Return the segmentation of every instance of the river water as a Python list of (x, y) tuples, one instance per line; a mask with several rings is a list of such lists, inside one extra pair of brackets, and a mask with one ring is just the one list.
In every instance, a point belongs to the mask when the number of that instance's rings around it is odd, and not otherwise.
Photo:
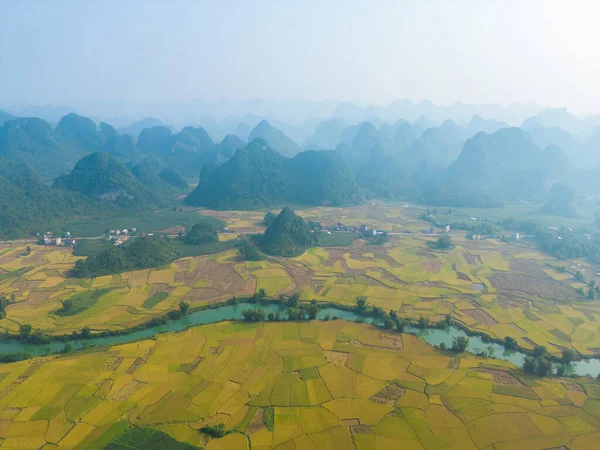
[[(225, 320), (238, 320), (242, 318), (242, 311), (249, 308), (261, 308), (267, 313), (280, 313), (283, 319), (287, 308), (272, 303), (267, 305), (244, 304), (226, 305), (194, 312), (177, 320), (173, 320), (163, 324), (122, 335), (102, 337), (96, 337), (86, 340), (80, 340), (70, 341), (74, 349), (79, 349), (85, 346), (109, 346), (152, 337), (161, 333), (181, 331), (191, 326), (215, 323)], [(496, 343), (484, 343), (480, 337), (470, 335), (467, 351), (474, 354), (482, 351), (491, 352), (493, 357), (509, 361), (519, 367), (523, 366), (526, 355), (519, 351), (510, 350)], [(59, 352), (64, 348), (65, 342), (55, 341), (45, 344), (34, 344), (22, 343), (17, 340), (5, 340), (0, 342), (0, 353), (8, 353), (25, 352), (35, 356)], [(468, 336), (464, 331), (459, 328), (451, 326), (445, 329), (427, 329), (407, 328), (406, 332), (418, 336), (431, 345), (438, 346), (443, 343), (450, 349), (455, 336)], [(377, 318), (360, 316), (353, 312), (331, 307), (319, 309), (317, 319), (323, 319), (328, 316), (350, 321), (361, 321), (366, 323), (381, 324)], [(568, 373), (575, 375), (589, 375), (596, 377), (600, 372), (600, 359), (591, 359), (572, 363), (568, 367)]]

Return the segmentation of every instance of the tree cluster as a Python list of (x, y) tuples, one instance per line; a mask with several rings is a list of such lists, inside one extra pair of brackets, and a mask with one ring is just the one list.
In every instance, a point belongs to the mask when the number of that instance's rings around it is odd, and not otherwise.
[(216, 229), (210, 224), (206, 223), (200, 223), (194, 225), (188, 232), (186, 235), (181, 238), (182, 242), (187, 245), (195, 245), (208, 244), (218, 242), (218, 237)]
[(177, 258), (176, 248), (172, 239), (155, 236), (147, 236), (128, 240), (125, 244), (107, 249), (94, 255), (90, 256), (85, 260), (78, 261), (75, 266), (75, 272), (78, 277), (94, 277), (159, 266), (170, 263)]

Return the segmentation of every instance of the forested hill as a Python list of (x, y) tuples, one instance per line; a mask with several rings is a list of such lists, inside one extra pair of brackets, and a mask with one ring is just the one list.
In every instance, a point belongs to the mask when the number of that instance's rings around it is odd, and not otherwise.
[(93, 198), (114, 201), (124, 204), (130, 205), (136, 209), (142, 209), (159, 203), (156, 197), (149, 186), (142, 185), (131, 171), (127, 170), (119, 161), (107, 154), (98, 152), (87, 156), (81, 159), (70, 174), (59, 177), (52, 186), (55, 188), (80, 193)]
[(438, 204), (464, 206), (478, 206), (482, 207), (499, 206), (511, 201), (528, 200), (541, 200), (545, 194), (545, 187), (548, 182), (560, 182), (568, 175), (570, 164), (568, 158), (561, 150), (555, 147), (549, 147), (542, 151), (536, 146), (528, 133), (518, 128), (505, 128), (493, 134), (479, 133), (467, 141), (459, 157), (447, 168), (430, 181), (432, 187), (428, 193), (428, 198), (431, 203)]
[(79, 193), (58, 190), (47, 186), (36, 172), (23, 163), (9, 160), (0, 157), (0, 236), (4, 238), (12, 238), (30, 236), (38, 232), (43, 232), (54, 220), (65, 219), (71, 219), (77, 216), (84, 216), (101, 213), (115, 214), (115, 207), (85, 196)]
[(296, 215), (292, 209), (284, 207), (274, 221), (268, 226), (264, 234), (260, 239), (260, 248), (266, 253), (271, 255), (292, 256), (296, 256), (302, 254), (308, 248), (316, 244), (316, 240), (310, 230), (308, 226), (302, 218)]
[(199, 185), (186, 199), (187, 204), (218, 209), (245, 209), (290, 203), (310, 205), (331, 205), (338, 206), (356, 203), (360, 200), (361, 194), (352, 174), (338, 154), (332, 151), (305, 151), (290, 159), (271, 149), (264, 141), (257, 139), (250, 143), (246, 148), (238, 150), (234, 157), (218, 168), (203, 170)]

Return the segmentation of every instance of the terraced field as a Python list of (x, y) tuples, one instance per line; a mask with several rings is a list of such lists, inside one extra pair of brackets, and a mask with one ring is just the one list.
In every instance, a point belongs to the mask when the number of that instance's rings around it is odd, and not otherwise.
[[(498, 449), (568, 448), (572, 450), (595, 448), (600, 435), (600, 387), (595, 380), (529, 379), (505, 362), (439, 352), (410, 335), (387, 332), (368, 325), (340, 321), (322, 322), (245, 324), (227, 322), (197, 327), (181, 333), (160, 335), (154, 339), (80, 353), (48, 357), (0, 365), (0, 439), (2, 448), (101, 448), (112, 440), (128, 441), (122, 434), (128, 427), (153, 427), (180, 441), (210, 449), (401, 449), (481, 448)], [(213, 438), (199, 429), (220, 424), (232, 432), (221, 438)]]
[[(546, 265), (563, 266), (570, 271), (581, 270), (589, 280), (597, 278), (598, 269), (577, 261), (568, 263), (557, 261), (534, 250), (531, 245), (505, 243), (495, 240), (470, 241), (458, 232), (453, 238), (455, 246), (451, 251), (431, 251), (425, 243), (435, 237), (413, 234), (392, 235), (390, 241), (382, 246), (369, 245), (358, 239), (349, 247), (316, 247), (293, 259), (275, 258), (259, 262), (245, 262), (238, 259), (235, 250), (205, 256), (184, 258), (164, 267), (84, 280), (68, 278), (76, 258), (66, 249), (34, 246), (30, 256), (23, 256), (24, 247), (6, 246), (0, 249), (0, 295), (15, 296), (0, 327), (15, 333), (21, 324), (30, 324), (50, 334), (69, 333), (87, 326), (93, 330), (122, 329), (143, 323), (174, 308), (182, 299), (198, 306), (224, 301), (234, 296), (243, 297), (264, 289), (269, 296), (299, 292), (302, 299), (353, 305), (358, 295), (365, 295), (371, 305), (398, 311), (399, 315), (415, 319), (423, 316), (433, 321), (442, 320), (446, 314), (470, 329), (480, 331), (497, 338), (512, 337), (525, 349), (544, 344), (552, 354), (560, 354), (565, 347), (588, 355), (600, 353), (600, 302), (588, 300), (576, 292), (576, 288), (585, 286), (567, 273), (561, 273)], [(355, 209), (317, 208), (299, 212), (305, 217), (326, 223), (367, 224), (390, 230), (418, 230), (425, 225), (411, 208), (366, 205)], [(240, 233), (260, 230), (261, 212), (218, 212), (218, 218), (226, 221), (233, 234), (221, 235), (225, 240)], [(72, 298), (76, 307), (73, 314), (58, 314), (61, 300)]]

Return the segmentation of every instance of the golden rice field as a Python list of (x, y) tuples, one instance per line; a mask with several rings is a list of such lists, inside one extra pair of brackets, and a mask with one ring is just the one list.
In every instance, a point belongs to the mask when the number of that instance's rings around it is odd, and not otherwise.
[[(32, 246), (33, 250), (29, 256), (23, 256), (25, 245), (0, 247), (0, 295), (13, 296), (15, 300), (7, 307), (7, 315), (0, 323), (0, 330), (18, 331), (19, 325), (27, 323), (50, 334), (69, 333), (87, 326), (96, 331), (122, 329), (143, 323), (174, 308), (182, 299), (197, 306), (225, 301), (232, 297), (247, 297), (263, 288), (269, 296), (299, 292), (303, 299), (352, 305), (357, 296), (365, 295), (371, 305), (397, 310), (400, 316), (416, 319), (423, 316), (433, 321), (442, 320), (447, 313), (466, 327), (500, 339), (510, 335), (525, 349), (544, 344), (552, 354), (560, 354), (565, 347), (587, 355), (600, 353), (600, 301), (589, 301), (576, 293), (575, 289), (582, 286), (571, 275), (549, 268), (546, 263), (566, 266), (569, 271), (580, 270), (593, 280), (599, 270), (580, 262), (559, 262), (523, 243), (505, 243), (493, 239), (477, 241), (466, 240), (460, 232), (453, 237), (455, 248), (450, 251), (432, 251), (425, 245), (433, 236), (396, 234), (384, 246), (374, 246), (357, 239), (351, 247), (315, 247), (294, 259), (274, 258), (258, 262), (241, 262), (234, 250), (212, 255), (184, 258), (166, 266), (92, 279), (73, 279), (69, 274), (77, 258), (64, 248)], [(367, 204), (356, 208), (316, 208), (299, 211), (302, 216), (328, 224), (342, 223), (352, 225), (364, 223), (394, 232), (417, 231), (425, 225), (409, 207)], [(234, 234), (261, 230), (263, 212), (203, 211), (225, 221)], [(103, 288), (98, 298), (91, 300), (76, 314), (65, 316), (57, 315), (61, 300)]]
[[(600, 383), (589, 379), (531, 379), (505, 361), (442, 353), (410, 335), (387, 332), (371, 326), (343, 321), (245, 324), (228, 322), (196, 327), (180, 333), (159, 335), (154, 339), (111, 347), (0, 365), (0, 447), (5, 448), (101, 448), (129, 427), (154, 427), (183, 442), (209, 449), (245, 450), (278, 449), (302, 450), (385, 449), (595, 449), (600, 438)], [(223, 424), (231, 433), (221, 438), (212, 438), (199, 430), (205, 426)]]

